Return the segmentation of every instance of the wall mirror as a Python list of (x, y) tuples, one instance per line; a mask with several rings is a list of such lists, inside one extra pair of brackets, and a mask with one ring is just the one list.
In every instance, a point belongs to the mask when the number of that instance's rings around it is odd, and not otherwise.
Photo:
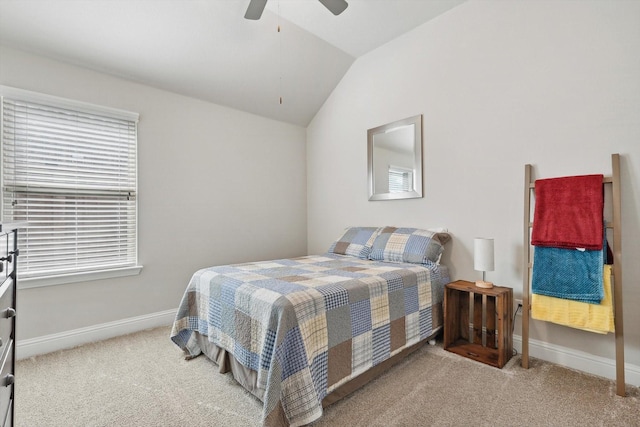
[(368, 166), (369, 200), (387, 200), (417, 198), (422, 197), (422, 115), (418, 115), (367, 130), (368, 148)]

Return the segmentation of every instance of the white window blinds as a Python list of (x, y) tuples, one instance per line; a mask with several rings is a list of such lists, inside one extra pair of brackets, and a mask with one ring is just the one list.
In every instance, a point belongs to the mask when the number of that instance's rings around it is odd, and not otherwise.
[(27, 221), (27, 228), (19, 232), (20, 262), (20, 276), (26, 278), (105, 270), (133, 266), (137, 264), (137, 173), (136, 169), (137, 145), (137, 115), (130, 118), (98, 113), (82, 106), (76, 108), (2, 97), (2, 215), (4, 220)]
[(411, 191), (413, 187), (413, 171), (409, 169), (390, 165), (388, 170), (389, 182), (389, 192), (394, 193)]

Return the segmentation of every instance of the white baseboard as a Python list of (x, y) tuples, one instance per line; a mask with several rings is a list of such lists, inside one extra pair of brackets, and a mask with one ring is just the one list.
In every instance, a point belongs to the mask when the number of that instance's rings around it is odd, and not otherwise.
[[(140, 331), (151, 328), (171, 325), (175, 317), (176, 309), (155, 313), (58, 333), (24, 340), (18, 340), (16, 347), (16, 359), (22, 359), (51, 352), (70, 348), (80, 345)], [(533, 339), (529, 339), (530, 356), (599, 376), (615, 380), (616, 369), (614, 360), (586, 353), (565, 347)], [(625, 380), (627, 384), (640, 387), (640, 366), (625, 363)], [(522, 336), (514, 335), (513, 340), (514, 348), (520, 353), (522, 348)]]
[[(569, 348), (533, 339), (529, 339), (529, 352), (530, 356), (536, 358), (555, 363), (565, 367), (578, 370), (595, 375), (614, 380), (616, 379), (616, 371), (615, 360), (594, 355)], [(632, 385), (640, 387), (640, 366), (625, 363), (625, 384)], [(514, 335), (513, 340), (514, 347), (520, 354), (522, 349), (522, 336)]]
[(84, 344), (157, 327), (171, 325), (176, 315), (176, 309), (164, 311), (91, 326), (39, 337), (16, 341), (16, 359), (22, 359), (74, 347)]

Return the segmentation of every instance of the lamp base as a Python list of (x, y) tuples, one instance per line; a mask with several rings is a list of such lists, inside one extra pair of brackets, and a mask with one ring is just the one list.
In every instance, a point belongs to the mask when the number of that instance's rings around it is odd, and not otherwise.
[(494, 286), (493, 283), (482, 280), (483, 281), (476, 281), (475, 283), (476, 287), (485, 288), (491, 288)]

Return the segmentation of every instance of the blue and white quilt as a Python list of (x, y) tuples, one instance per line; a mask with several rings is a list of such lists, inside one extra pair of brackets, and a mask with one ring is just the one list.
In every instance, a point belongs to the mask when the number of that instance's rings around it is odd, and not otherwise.
[(420, 264), (396, 263), (365, 260), (354, 257), (327, 253), (323, 255), (207, 268), (196, 272), (189, 283), (178, 310), (170, 338), (192, 358), (203, 352), (197, 342), (196, 332), (207, 337), (209, 341), (233, 355), (238, 362), (257, 373), (257, 386), (263, 390), (263, 424), (300, 426), (309, 423), (322, 416), (322, 399), (338, 387), (406, 348), (432, 336), (442, 327), (442, 302), (444, 285), (449, 281), (447, 268), (434, 263)]

